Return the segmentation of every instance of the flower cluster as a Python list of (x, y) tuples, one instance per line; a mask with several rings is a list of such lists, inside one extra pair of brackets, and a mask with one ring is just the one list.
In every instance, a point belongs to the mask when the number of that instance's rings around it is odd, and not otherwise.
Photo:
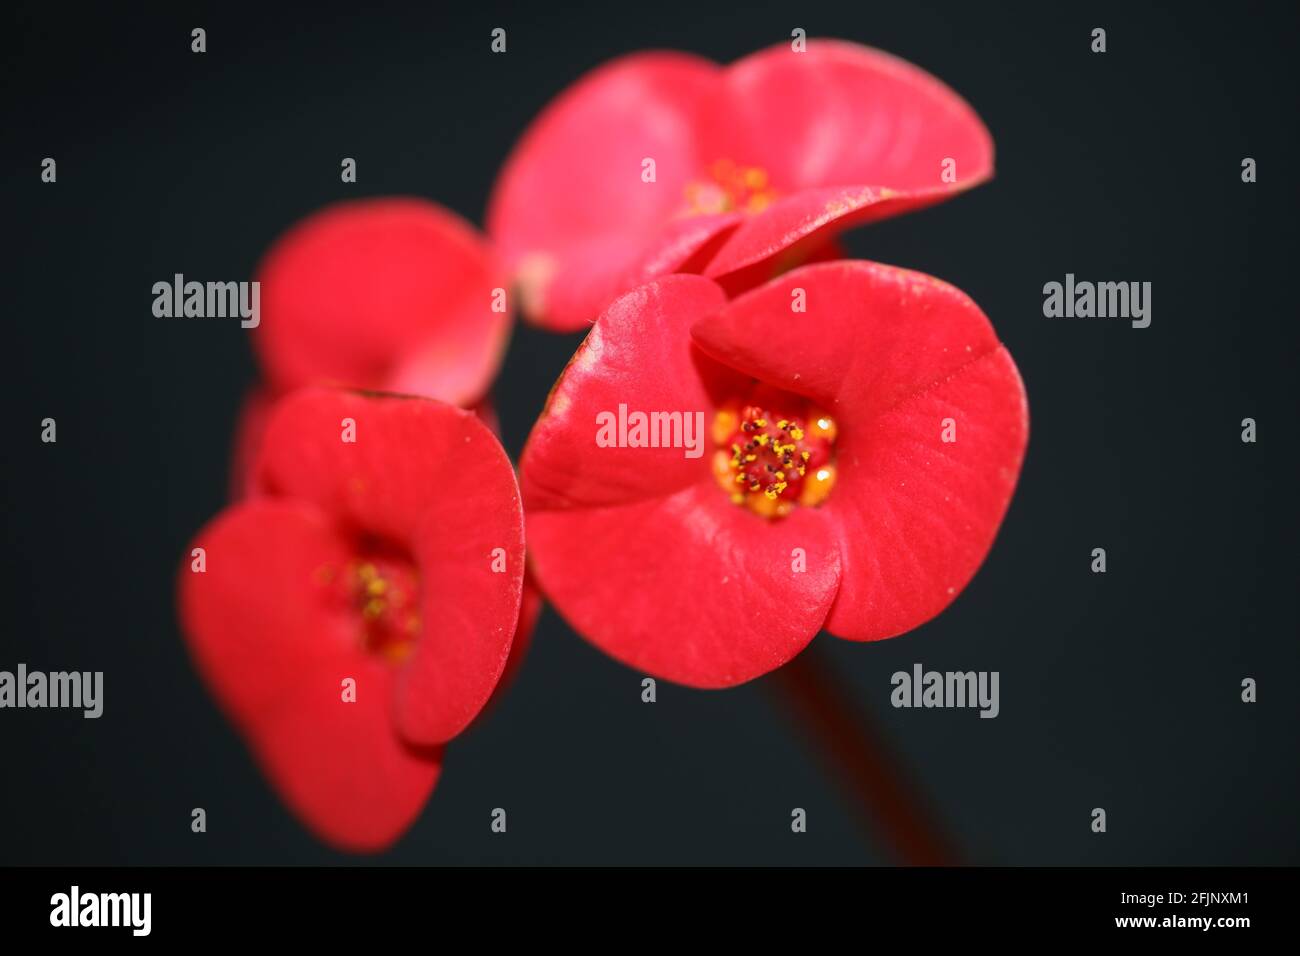
[[(695, 687), (730, 687), (781, 667), (823, 630), (862, 642), (907, 633), (942, 611), (970, 581), (987, 555), (1015, 488), (1028, 436), (1027, 403), (1016, 367), (981, 310), (959, 290), (921, 273), (842, 257), (835, 239), (840, 230), (943, 200), (992, 176), (992, 138), (971, 108), (938, 80), (906, 62), (851, 43), (825, 41), (762, 51), (726, 67), (679, 53), (639, 53), (600, 67), (558, 97), (528, 128), (501, 171), (486, 220), (489, 239), (433, 203), (406, 198), (340, 204), (305, 220), (276, 242), (262, 264), (263, 320), (254, 335), (266, 381), (248, 401), (235, 448), (236, 501), (199, 532), (180, 576), (180, 614), (196, 664), (288, 806), (327, 842), (357, 851), (387, 847), (416, 817), (440, 774), (443, 748), (479, 714), (526, 641), (540, 602), (524, 574), (524, 526), (530, 574), (566, 622), (605, 653), (644, 672)], [(484, 400), (507, 341), (515, 295), (527, 320), (556, 331), (590, 330), (553, 389), (515, 471), (483, 418)], [(646, 410), (628, 430), (626, 408)]]

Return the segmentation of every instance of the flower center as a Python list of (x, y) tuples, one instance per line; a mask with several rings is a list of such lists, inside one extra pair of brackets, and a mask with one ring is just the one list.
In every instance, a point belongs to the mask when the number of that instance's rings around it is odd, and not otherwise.
[(777, 198), (777, 193), (770, 186), (766, 171), (760, 167), (742, 167), (728, 159), (719, 159), (709, 167), (709, 179), (689, 182), (685, 189), (689, 215), (696, 215), (737, 211), (752, 213), (761, 212)]
[(419, 613), (419, 578), (414, 565), (407, 559), (387, 553), (364, 553), (348, 563), (340, 574), (334, 567), (323, 567), (320, 572), (322, 581), (329, 585), (334, 600), (347, 612), (358, 617), (360, 625), (359, 641), (363, 649), (394, 663), (401, 663), (410, 656), (421, 627)]
[(796, 504), (808, 507), (820, 505), (830, 494), (836, 475), (833, 459), (836, 425), (829, 415), (810, 408), (801, 414), (779, 413), (757, 404), (744, 405), (731, 404), (718, 409), (711, 434), (717, 447), (713, 460), (714, 478), (736, 504), (746, 507), (763, 517), (776, 518), (789, 514)]

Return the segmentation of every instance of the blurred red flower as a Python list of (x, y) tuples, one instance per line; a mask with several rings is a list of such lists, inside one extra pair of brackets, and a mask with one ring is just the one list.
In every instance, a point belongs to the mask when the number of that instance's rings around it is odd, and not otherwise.
[(309, 385), (334, 385), (420, 395), (468, 408), (484, 396), (498, 368), (509, 338), (511, 316), (504, 291), (508, 281), (487, 242), (470, 224), (432, 202), (413, 198), (386, 198), (337, 203), (300, 221), (274, 243), (259, 266), (263, 319), (252, 334), (268, 382), (276, 392)]
[(441, 771), (441, 745), (457, 736), (483, 707), (503, 674), (520, 611), (523, 570), (523, 524), (516, 478), (506, 455), (487, 427), (469, 412), (423, 399), (306, 389), (286, 397), (271, 411), (256, 468), (258, 494), (226, 509), (197, 535), (192, 546), (204, 549), (201, 573), (188, 558), (179, 581), (180, 615), (192, 654), (208, 686), (246, 738), (275, 789), (304, 823), (329, 843), (352, 850), (378, 850), (394, 841), (416, 817)]
[(1028, 434), (1027, 402), (1017, 370), (982, 311), (961, 291), (928, 276), (859, 260), (803, 266), (728, 303), (718, 284), (700, 276), (666, 276), (622, 296), (600, 317), (555, 387), (520, 462), (530, 557), (541, 590), (575, 629), (612, 656), (645, 672), (697, 687), (730, 687), (772, 670), (794, 657), (822, 627), (843, 638), (868, 641), (902, 634), (939, 614), (969, 582), (988, 552), (1016, 485)]
[(262, 300), (262, 319), (252, 336), (266, 381), (248, 390), (236, 426), (231, 474), (232, 497), (238, 499), (250, 490), (252, 464), (260, 446), (267, 409), (286, 391), (310, 385), (331, 385), (422, 396), (481, 411), (486, 422), (494, 419), (486, 396), (508, 344), (513, 315), (506, 294), (508, 280), (489, 243), (473, 226), (437, 204), (417, 198), (381, 198), (336, 203), (296, 223), (270, 247), (258, 269)]
[(614, 297), (652, 278), (674, 272), (702, 272), (733, 292), (765, 280), (784, 267), (808, 261), (840, 230), (943, 200), (992, 176), (993, 142), (977, 114), (954, 92), (922, 69), (879, 51), (844, 41), (810, 41), (801, 53), (788, 43), (753, 54), (725, 68), (691, 55), (667, 52), (638, 53), (610, 62), (583, 77), (551, 103), (526, 131), (500, 174), (488, 212), (488, 227), (521, 291), (525, 316), (545, 327), (566, 332), (588, 325)]

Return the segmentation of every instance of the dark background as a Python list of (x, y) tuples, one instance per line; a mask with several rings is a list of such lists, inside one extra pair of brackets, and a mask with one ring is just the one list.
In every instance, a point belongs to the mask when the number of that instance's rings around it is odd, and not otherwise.
[[(1296, 4), (1142, 7), (1135, 4), (655, 3), (569, 8), (365, 4), (98, 10), (23, 2), (4, 11), (4, 550), (0, 668), (104, 670), (105, 716), (93, 722), (72, 711), (0, 710), (0, 863), (319, 863), (351, 860), (316, 843), (276, 801), (192, 670), (174, 620), (174, 576), (191, 534), (225, 504), (229, 443), (238, 403), (257, 372), (238, 322), (153, 318), (151, 284), (174, 274), (248, 279), (262, 250), (288, 224), (333, 199), (404, 192), (432, 198), (479, 223), (499, 164), (536, 110), (585, 70), (626, 50), (674, 46), (727, 62), (803, 29), (877, 45), (936, 73), (975, 105), (997, 141), (997, 180), (950, 203), (852, 233), (853, 254), (930, 272), (968, 291), (992, 318), (1027, 381), (1033, 430), (1020, 486), (990, 559), (954, 606), (932, 623), (896, 640), (859, 646), (822, 635), (813, 646), (842, 675), (967, 861), (1006, 864), (1274, 864), (1300, 861), (1297, 671), (1296, 334)], [(766, 679), (727, 692), (695, 692), (660, 683), (657, 705), (640, 702), (640, 675), (600, 655), (548, 609), (518, 679), (499, 705), (449, 749), (442, 781), (415, 828), (380, 860), (397, 863), (886, 863), (887, 842), (860, 829), (849, 801)], [(514, 456), (576, 340), (518, 327), (496, 391), (506, 445)], [(1001, 671), (1001, 717), (980, 721), (974, 711), (891, 709), (889, 674), (912, 666)], [(1070, 272), (1082, 279), (1152, 281), (1153, 324), (1043, 318), (1041, 286)], [(490, 834), (489, 811), (508, 808), (509, 834)], [(359, 183), (339, 182), (341, 157), (358, 158)], [(1107, 548), (1109, 573), (1089, 573), (1091, 548)], [(809, 810), (809, 833), (789, 832), (793, 806)], [(508, 29), (508, 54), (488, 52), (494, 26)], [(40, 183), (42, 157), (58, 159), (58, 184)], [(1240, 182), (1242, 157), (1258, 159), (1259, 183)], [(1092, 27), (1107, 28), (1108, 53), (1089, 52)], [(1259, 420), (1258, 444), (1238, 440), (1245, 416)], [(40, 443), (43, 417), (58, 419), (58, 444)], [(1107, 808), (1108, 833), (1090, 832), (1090, 809)], [(190, 53), (192, 27), (208, 30), (208, 53)], [(208, 833), (189, 832), (194, 806), (208, 810)], [(1259, 681), (1259, 703), (1239, 701), (1245, 676)]]

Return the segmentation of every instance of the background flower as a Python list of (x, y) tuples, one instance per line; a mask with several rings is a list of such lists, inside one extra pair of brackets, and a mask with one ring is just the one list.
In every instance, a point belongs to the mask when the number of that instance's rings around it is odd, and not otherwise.
[(613, 297), (650, 278), (670, 272), (705, 272), (734, 290), (769, 278), (775, 269), (805, 260), (841, 229), (933, 203), (985, 180), (992, 174), (993, 142), (977, 115), (959, 96), (928, 73), (890, 54), (842, 41), (811, 41), (801, 53), (786, 42), (725, 67), (683, 53), (640, 53), (613, 61), (588, 74), (559, 96), (526, 131), (502, 171), (488, 212), (488, 228), (522, 290), (525, 315), (550, 329), (571, 330), (589, 324)]
[[(292, 393), (273, 410), (257, 465), (261, 494), (227, 509), (194, 538), (206, 566), (198, 573), (188, 558), (180, 576), (181, 617), (192, 652), (209, 686), (247, 738), (275, 788), (304, 821), (331, 843), (353, 849), (377, 849), (393, 841), (415, 817), (438, 777), (441, 745), (458, 735), (486, 703), (505, 668), (519, 614), (523, 573), (523, 529), (518, 490), (509, 461), (490, 431), (471, 413), (432, 401), (311, 389)], [(354, 680), (354, 701), (348, 701), (340, 686)], [(356, 441), (342, 440), (350, 426)]]
[(253, 338), (269, 383), (275, 392), (307, 385), (331, 384), (420, 395), (465, 407), (485, 396), (508, 341), (511, 318), (504, 277), (487, 242), (470, 224), (432, 202), (412, 197), (339, 202), (300, 221), (274, 243), (259, 266), (263, 316)]
[(495, 433), (498, 429), (487, 395), (508, 343), (512, 318), (505, 277), (488, 242), (471, 224), (431, 201), (406, 197), (357, 200), (332, 204), (297, 223), (271, 245), (258, 269), (264, 314), (252, 337), (266, 380), (247, 391), (236, 426), (232, 452), (231, 491), (236, 500), (254, 487), (250, 470), (261, 442), (268, 408), (284, 391), (310, 385), (333, 385), (424, 396), (479, 411)]

